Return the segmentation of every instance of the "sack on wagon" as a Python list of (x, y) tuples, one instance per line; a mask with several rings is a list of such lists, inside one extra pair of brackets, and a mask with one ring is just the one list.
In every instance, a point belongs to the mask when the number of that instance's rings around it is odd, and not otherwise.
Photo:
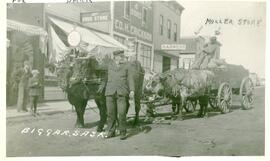
[(207, 68), (226, 68), (226, 64), (227, 64), (224, 59), (218, 59), (212, 58), (209, 62), (207, 66)]
[(182, 86), (188, 89), (188, 93), (191, 95), (197, 94), (201, 94), (206, 91), (205, 90), (207, 87), (211, 85), (214, 78), (214, 76), (213, 72), (206, 70), (188, 70), (190, 71), (186, 73), (184, 78), (181, 83)]

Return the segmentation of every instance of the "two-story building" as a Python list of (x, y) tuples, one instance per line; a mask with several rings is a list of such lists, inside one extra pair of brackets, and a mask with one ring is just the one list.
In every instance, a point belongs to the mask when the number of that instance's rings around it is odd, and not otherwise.
[(184, 9), (178, 2), (174, 1), (153, 1), (153, 32), (154, 54), (154, 61), (153, 70), (156, 72), (163, 72), (174, 69), (174, 68), (178, 68), (179, 60), (179, 55), (180, 51), (183, 47), (180, 43), (180, 36), (181, 18), (181, 14)]

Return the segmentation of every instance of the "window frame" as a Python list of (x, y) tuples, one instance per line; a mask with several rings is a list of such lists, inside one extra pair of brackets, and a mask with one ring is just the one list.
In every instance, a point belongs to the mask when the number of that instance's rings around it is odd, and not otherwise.
[(169, 18), (167, 21), (167, 35), (168, 39), (171, 39), (171, 28), (172, 24), (171, 26), (171, 20)]
[(164, 19), (163, 15), (160, 15), (159, 18), (159, 34), (162, 35), (164, 34)]
[(177, 34), (177, 27), (178, 27), (176, 23), (174, 23), (174, 30), (173, 34), (174, 32), (174, 37), (173, 38), (176, 43), (177, 41), (177, 37), (178, 39)]
[[(130, 19), (131, 15), (131, 1), (124, 1), (124, 18), (129, 19)], [(127, 16), (127, 11), (126, 7), (127, 9), (127, 4), (129, 4), (129, 13)]]

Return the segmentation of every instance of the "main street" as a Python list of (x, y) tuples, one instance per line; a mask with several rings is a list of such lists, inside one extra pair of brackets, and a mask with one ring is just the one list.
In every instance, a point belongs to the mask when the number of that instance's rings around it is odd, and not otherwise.
[[(101, 134), (95, 133), (97, 121), (99, 120), (98, 109), (87, 110), (85, 116), (86, 128), (80, 129), (74, 127), (76, 116), (75, 112), (67, 112), (49, 115), (42, 115), (37, 117), (17, 118), (13, 118), (7, 121), (6, 145), (7, 149), (7, 156), (70, 156), (113, 155), (154, 155), (177, 156), (192, 156), (205, 155), (209, 156), (216, 155), (264, 155), (265, 133), (265, 104), (264, 87), (257, 87), (255, 90), (255, 97), (254, 108), (250, 110), (241, 110), (240, 105), (239, 96), (234, 95), (233, 106), (233, 111), (227, 114), (220, 114), (219, 112), (211, 111), (208, 118), (196, 118), (196, 113), (187, 115), (183, 121), (179, 120), (169, 120), (159, 123), (145, 124), (142, 119), (139, 127), (129, 129), (130, 137), (126, 140), (122, 141), (117, 137), (109, 139), (104, 139)], [(158, 107), (158, 112), (170, 111), (170, 106)], [(144, 116), (144, 108), (140, 114)], [(132, 113), (135, 109), (130, 109)]]

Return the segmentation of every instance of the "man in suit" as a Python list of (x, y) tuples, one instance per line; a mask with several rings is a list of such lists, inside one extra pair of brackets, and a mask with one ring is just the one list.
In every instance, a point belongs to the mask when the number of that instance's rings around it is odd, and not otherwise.
[(108, 132), (106, 138), (114, 137), (115, 135), (117, 115), (120, 117), (118, 117), (120, 134), (120, 139), (123, 140), (127, 138), (126, 124), (127, 104), (129, 96), (131, 98), (135, 97), (134, 96), (134, 80), (130, 78), (129, 73), (129, 68), (126, 62), (126, 58), (124, 54), (124, 51), (117, 51), (113, 53), (114, 57), (114, 61), (110, 61), (108, 64), (108, 77), (107, 84), (105, 92), (106, 100), (107, 111), (108, 117), (107, 121), (108, 127)]
[(18, 90), (18, 94), (17, 107), (17, 111), (20, 112), (26, 112), (28, 111), (26, 107), (28, 98), (28, 81), (31, 75), (31, 73), (30, 66), (28, 61), (24, 61), (24, 65), (23, 69), (19, 69), (18, 75), (20, 75)]
[[(135, 115), (134, 125), (136, 125), (139, 121), (139, 112), (141, 108), (141, 104), (140, 102), (142, 95), (144, 77), (145, 71), (143, 67), (142, 67), (140, 62), (136, 59), (136, 55), (134, 54), (129, 56), (128, 64), (129, 68), (129, 75), (130, 79), (133, 79), (135, 88), (134, 95), (135, 112), (136, 116)], [(129, 107), (129, 101), (128, 103), (128, 109)]]

